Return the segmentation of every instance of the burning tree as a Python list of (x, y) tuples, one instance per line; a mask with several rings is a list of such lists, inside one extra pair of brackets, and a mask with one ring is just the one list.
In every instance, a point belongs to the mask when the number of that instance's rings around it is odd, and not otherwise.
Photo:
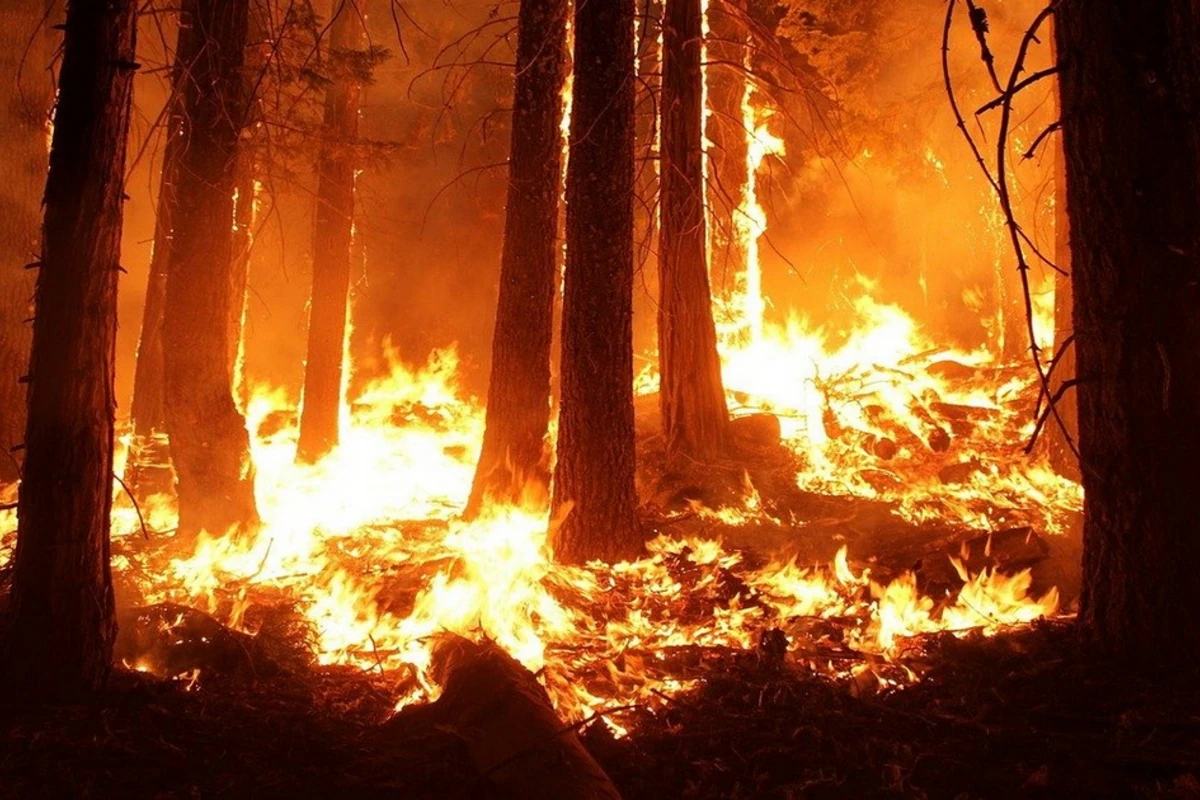
[(190, 23), (196, 12), (196, 0), (182, 0), (179, 11), (180, 24), (172, 69), (171, 94), (166, 112), (163, 155), (155, 217), (154, 238), (136, 362), (131, 412), (134, 436), (126, 469), (126, 483), (143, 497), (170, 489), (170, 472), (165, 469), (170, 455), (156, 438), (166, 432), (164, 357), (162, 336), (163, 314), (177, 203), (176, 182), (180, 156), (185, 142), (186, 120), (182, 100), (186, 81), (202, 48), (198, 30)]
[(298, 458), (313, 463), (337, 446), (342, 396), (344, 340), (346, 333), (354, 219), (355, 164), (354, 147), (358, 132), (359, 97), (362, 85), (368, 80), (371, 54), (363, 50), (365, 11), (349, 1), (336, 6), (330, 28), (329, 59), (330, 78), (325, 93), (324, 118), (324, 141), (318, 161), (317, 203), (313, 236), (313, 282), (310, 307), (306, 370), (298, 452)]
[(178, 483), (181, 531), (192, 536), (202, 530), (220, 536), (234, 526), (254, 524), (257, 519), (248, 437), (243, 417), (234, 404), (228, 342), (234, 238), (234, 192), (239, 139), (247, 111), (246, 85), (243, 76), (250, 0), (197, 0), (192, 18), (182, 23), (193, 27), (199, 52), (190, 67), (182, 98), (186, 128), (175, 188), (177, 206), (165, 294), (163, 331), (166, 413)]
[(1181, 0), (1151, 4), (1120, 0), (1102, 4), (1063, 0), (1056, 13), (1071, 240), (1078, 375), (1079, 433), (1085, 501), (1082, 624), (1099, 643), (1117, 653), (1146, 660), (1194, 663), (1200, 652), (1200, 631), (1190, 617), (1200, 598), (1200, 587), (1192, 573), (1200, 556), (1200, 512), (1190, 500), (1200, 444), (1200, 188), (1200, 129), (1194, 114), (1200, 99), (1200, 21), (1193, 2)]
[(663, 27), (663, 77), (660, 110), (662, 121), (662, 148), (660, 264), (660, 298), (658, 322), (663, 430), (668, 451), (703, 460), (719, 455), (728, 447), (728, 417), (713, 319), (708, 272), (703, 139), (704, 94), (701, 58), (703, 49), (701, 0), (668, 0)]
[(558, 456), (554, 480), (554, 508), (568, 515), (552, 533), (552, 548), (559, 561), (580, 562), (595, 558), (614, 560), (635, 555), (642, 549), (634, 476), (635, 449), (632, 348), (634, 117), (633, 1), (629, 0), (597, 0), (576, 4), (573, 100), (566, 193), (567, 229)]
[(46, 126), (52, 100), (53, 81), (45, 72), (49, 60), (41, 41), (40, 24), (46, 12), (45, 3), (39, 0), (6, 3), (0, 9), (0, 75), (13, 76), (12, 95), (0, 113), (0, 150), (6, 155), (0, 162), (0, 247), (4, 248), (0, 270), (0, 481), (12, 481), (18, 477), (18, 462), (14, 454), (24, 435), (25, 389), (21, 381), (27, 370), (30, 340), (27, 322), (33, 289), (33, 272), (24, 268), (34, 260), (39, 246), (40, 204), (46, 169)]
[(114, 385), (117, 297), (126, 155), (135, 64), (136, 4), (131, 0), (107, 3), (71, 2), (68, 7), (60, 88), (45, 196), (44, 242), (36, 290), (26, 438), (27, 452), (19, 498), (19, 529), (14, 562), (11, 619), (4, 655), (5, 689), (21, 700), (51, 700), (78, 695), (103, 685), (110, 671), (112, 647), (116, 631), (109, 551), (115, 398)]
[(518, 37), (505, 228), (484, 438), (466, 513), (475, 515), (488, 497), (516, 502), (526, 490), (544, 493), (549, 480), (547, 436), (550, 419), (550, 362), (558, 257), (559, 196), (562, 188), (562, 92), (565, 75), (567, 3), (562, 0), (521, 0), (518, 15)]

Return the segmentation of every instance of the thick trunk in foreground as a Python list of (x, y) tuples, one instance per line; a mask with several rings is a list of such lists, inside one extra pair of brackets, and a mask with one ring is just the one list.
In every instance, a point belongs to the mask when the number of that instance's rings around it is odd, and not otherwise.
[(1080, 621), (1097, 643), (1121, 656), (1161, 663), (1195, 662), (1200, 656), (1200, 629), (1193, 618), (1200, 601), (1200, 584), (1194, 574), (1200, 559), (1200, 507), (1193, 500), (1200, 432), (1200, 174), (1200, 11), (1192, 0), (1173, 0), (1150, 4), (1135, 0), (1065, 0), (1057, 13), (1071, 237), (1083, 483), (1085, 491), (1084, 566)]
[(701, 0), (668, 0), (663, 32), (664, 72), (661, 103), (662, 129), (662, 215), (660, 245), (660, 299), (658, 321), (663, 432), (668, 452), (699, 460), (710, 460), (726, 452), (729, 443), (728, 416), (718, 355), (707, 264), (707, 229), (705, 217), (702, 128), (703, 109), (702, 38)]
[(19, 498), (19, 529), (13, 569), (12, 612), (3, 660), (3, 687), (19, 702), (44, 702), (76, 697), (103, 686), (109, 673), (116, 630), (109, 553), (114, 417), (115, 344), (124, 175), (134, 73), (136, 5), (132, 0), (102, 3), (75, 1), (68, 8), (59, 100), (46, 189), (43, 256), (37, 284), (26, 437), (27, 453)]
[[(172, 103), (167, 119), (152, 253), (137, 354), (131, 411), (134, 427), (134, 435), (127, 463), (125, 480), (138, 497), (173, 491), (174, 475), (171, 469), (169, 449), (162, 438), (166, 432), (164, 359), (162, 333), (168, 267), (170, 262), (177, 201), (175, 185), (186, 125), (182, 103), (183, 77), (189, 73), (199, 53), (202, 43), (191, 24), (180, 24), (172, 74)], [(191, 21), (195, 12), (196, 0), (184, 0), (180, 9), (180, 21)]]
[(253, 525), (257, 520), (253, 489), (253, 473), (245, 424), (233, 401), (229, 358), (230, 276), (233, 252), (233, 197), (239, 133), (245, 110), (243, 67), (247, 30), (248, 0), (197, 0), (192, 24), (203, 45), (182, 95), (188, 128), (176, 183), (177, 215), (165, 299), (163, 337), (166, 377), (166, 414), (178, 484), (181, 534), (190, 537), (203, 530), (218, 537), (237, 525)]
[(444, 691), (435, 704), (406, 711), (392, 724), (402, 728), (409, 720), (421, 726), (431, 722), (462, 737), (478, 772), (507, 796), (553, 800), (614, 800), (621, 797), (610, 778), (556, 714), (545, 691), (534, 675), (495, 644), (478, 644), (454, 635), (445, 635), (435, 647), (433, 670)]
[(632, 344), (634, 116), (633, 1), (629, 0), (588, 0), (575, 6), (575, 71), (567, 188), (567, 248), (563, 310), (561, 401), (553, 503), (558, 514), (570, 507), (570, 514), (552, 531), (551, 542), (556, 559), (573, 564), (591, 559), (618, 560), (640, 554), (643, 543), (636, 512)]
[(545, 497), (549, 481), (549, 454), (546, 440), (551, 413), (550, 362), (558, 256), (558, 227), (562, 161), (562, 87), (565, 76), (567, 3), (562, 0), (521, 0), (518, 21), (518, 46), (505, 230), (484, 439), (467, 510), (469, 516), (477, 513), (487, 498), (502, 502), (519, 502), (525, 492)]
[(19, 452), (13, 450), (23, 442), (25, 430), (26, 390), (20, 380), (27, 372), (30, 347), (30, 328), (26, 321), (31, 315), (35, 272), (24, 267), (37, 259), (41, 226), (41, 200), (46, 178), (46, 125), (52, 100), (53, 80), (48, 76), (38, 27), (45, 13), (45, 0), (12, 0), (0, 4), (0, 154), (0, 270), (0, 484), (18, 479)]
[(329, 453), (338, 443), (342, 395), (344, 342), (348, 315), (355, 180), (354, 149), (358, 133), (360, 81), (353, 68), (355, 55), (361, 56), (364, 33), (358, 11), (349, 5), (342, 6), (332, 22), (330, 53), (332, 80), (326, 90), (324, 112), (324, 145), (319, 159), (317, 201), (313, 238), (313, 279), (311, 295), (306, 369), (297, 458), (312, 463)]

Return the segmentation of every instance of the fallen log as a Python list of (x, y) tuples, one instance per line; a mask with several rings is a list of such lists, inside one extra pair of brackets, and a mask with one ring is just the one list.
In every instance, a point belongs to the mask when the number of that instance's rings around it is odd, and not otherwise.
[(434, 648), (432, 675), (444, 690), (435, 704), (403, 711), (393, 723), (400, 729), (418, 723), (454, 732), (465, 743), (471, 759), (482, 776), (510, 797), (564, 800), (610, 800), (621, 796), (608, 776), (582, 744), (571, 726), (565, 725), (556, 714), (545, 691), (532, 674), (494, 643), (475, 643), (456, 635), (442, 635)]

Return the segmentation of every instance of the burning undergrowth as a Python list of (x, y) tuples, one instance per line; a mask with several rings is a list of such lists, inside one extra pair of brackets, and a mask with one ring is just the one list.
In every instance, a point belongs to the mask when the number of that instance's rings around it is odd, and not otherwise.
[(1057, 591), (1035, 584), (1028, 567), (1045, 555), (1039, 534), (1060, 534), (1079, 507), (1079, 488), (1031, 462), (1022, 453), (1036, 392), (1026, 372), (994, 364), (984, 353), (965, 354), (931, 348), (896, 309), (874, 309), (906, 334), (852, 336), (830, 353), (796, 322), (726, 357), (730, 364), (774, 354), (777, 369), (743, 373), (774, 376), (774, 385), (739, 385), (735, 368), (728, 382), (732, 404), (767, 420), (724, 470), (739, 477), (734, 491), (706, 505), (664, 470), (657, 479), (684, 487), (647, 504), (648, 554), (636, 562), (578, 568), (555, 565), (546, 553), (547, 513), (541, 506), (492, 508), (471, 523), (460, 519), (482, 430), (482, 409), (457, 391), (454, 353), (439, 353), (421, 370), (400, 365), (347, 406), (342, 446), (314, 466), (295, 462), (295, 407), (282, 392), (258, 391), (248, 403), (262, 525), (258, 531), (178, 541), (172, 501), (163, 496), (136, 511), (121, 492), (114, 513), (114, 573), (128, 629), (118, 654), (127, 667), (177, 679), (200, 691), (212, 674), (231, 669), (299, 669), (313, 665), (353, 666), (374, 677), (394, 708), (435, 700), (441, 689), (431, 674), (431, 639), (445, 631), (495, 642), (538, 676), (563, 716), (576, 721), (600, 714), (617, 735), (633, 724), (628, 707), (662, 710), (679, 693), (702, 684), (712, 665), (739, 653), (768, 653), (797, 669), (869, 693), (912, 684), (924, 670), (926, 641), (944, 632), (989, 634), (1060, 612)]

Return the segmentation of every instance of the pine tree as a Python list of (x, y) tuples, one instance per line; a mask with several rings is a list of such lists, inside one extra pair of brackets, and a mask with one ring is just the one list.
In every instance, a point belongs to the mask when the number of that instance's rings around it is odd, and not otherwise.
[(562, 174), (562, 89), (565, 76), (567, 4), (561, 0), (521, 0), (518, 19), (518, 37), (507, 210), (484, 439), (467, 510), (468, 516), (477, 513), (487, 498), (516, 503), (526, 491), (545, 493), (549, 480), (547, 433), (551, 414), (550, 361), (558, 258), (557, 233)]
[(1150, 4), (1135, 0), (1063, 0), (1056, 13), (1070, 222), (1078, 385), (1079, 433), (1085, 501), (1082, 625), (1100, 645), (1123, 656), (1160, 663), (1194, 663), (1200, 655), (1200, 630), (1193, 618), (1200, 594), (1194, 571), (1200, 560), (1200, 509), (1192, 500), (1200, 442), (1200, 188), (1200, 17), (1193, 0), (1171, 0)]
[(725, 453), (729, 443), (728, 417), (717, 347), (708, 272), (703, 140), (702, 10), (700, 0), (668, 0), (663, 29), (664, 71), (660, 109), (662, 121), (662, 217), (659, 254), (660, 292), (658, 335), (661, 370), (661, 405), (663, 430), (668, 452), (706, 461)]
[(353, 150), (358, 133), (359, 96), (361, 91), (364, 30), (360, 14), (365, 12), (346, 3), (337, 8), (331, 25), (329, 57), (332, 75), (325, 94), (324, 119), (324, 143), (319, 157), (317, 200), (313, 238), (313, 280), (310, 305), (307, 357), (298, 453), (300, 459), (312, 463), (329, 453), (339, 442), (339, 421), (344, 364), (343, 359), (349, 297), (356, 165)]
[(252, 466), (245, 422), (233, 401), (228, 321), (230, 317), (235, 175), (239, 138), (247, 112), (246, 83), (243, 73), (248, 23), (248, 0), (197, 0), (191, 23), (201, 47), (182, 95), (186, 130), (175, 187), (177, 207), (165, 295), (163, 333), (166, 412), (173, 461), (177, 473), (181, 534), (191, 537), (202, 530), (220, 536), (236, 526), (257, 523)]
[(643, 543), (636, 512), (632, 345), (634, 126), (633, 0), (592, 0), (575, 6), (575, 71), (567, 187), (567, 249), (563, 311), (561, 402), (553, 504), (558, 514), (571, 510), (550, 537), (555, 556), (560, 562), (575, 563), (597, 558), (611, 561), (638, 555)]
[(102, 687), (109, 673), (116, 630), (109, 552), (115, 400), (114, 392), (117, 298), (127, 139), (135, 68), (136, 4), (131, 0), (100, 3), (72, 0), (67, 11), (60, 88), (45, 196), (44, 242), (36, 289), (26, 437), (27, 452), (19, 498), (19, 529), (13, 568), (11, 620), (0, 669), (4, 691), (21, 703), (68, 699)]

